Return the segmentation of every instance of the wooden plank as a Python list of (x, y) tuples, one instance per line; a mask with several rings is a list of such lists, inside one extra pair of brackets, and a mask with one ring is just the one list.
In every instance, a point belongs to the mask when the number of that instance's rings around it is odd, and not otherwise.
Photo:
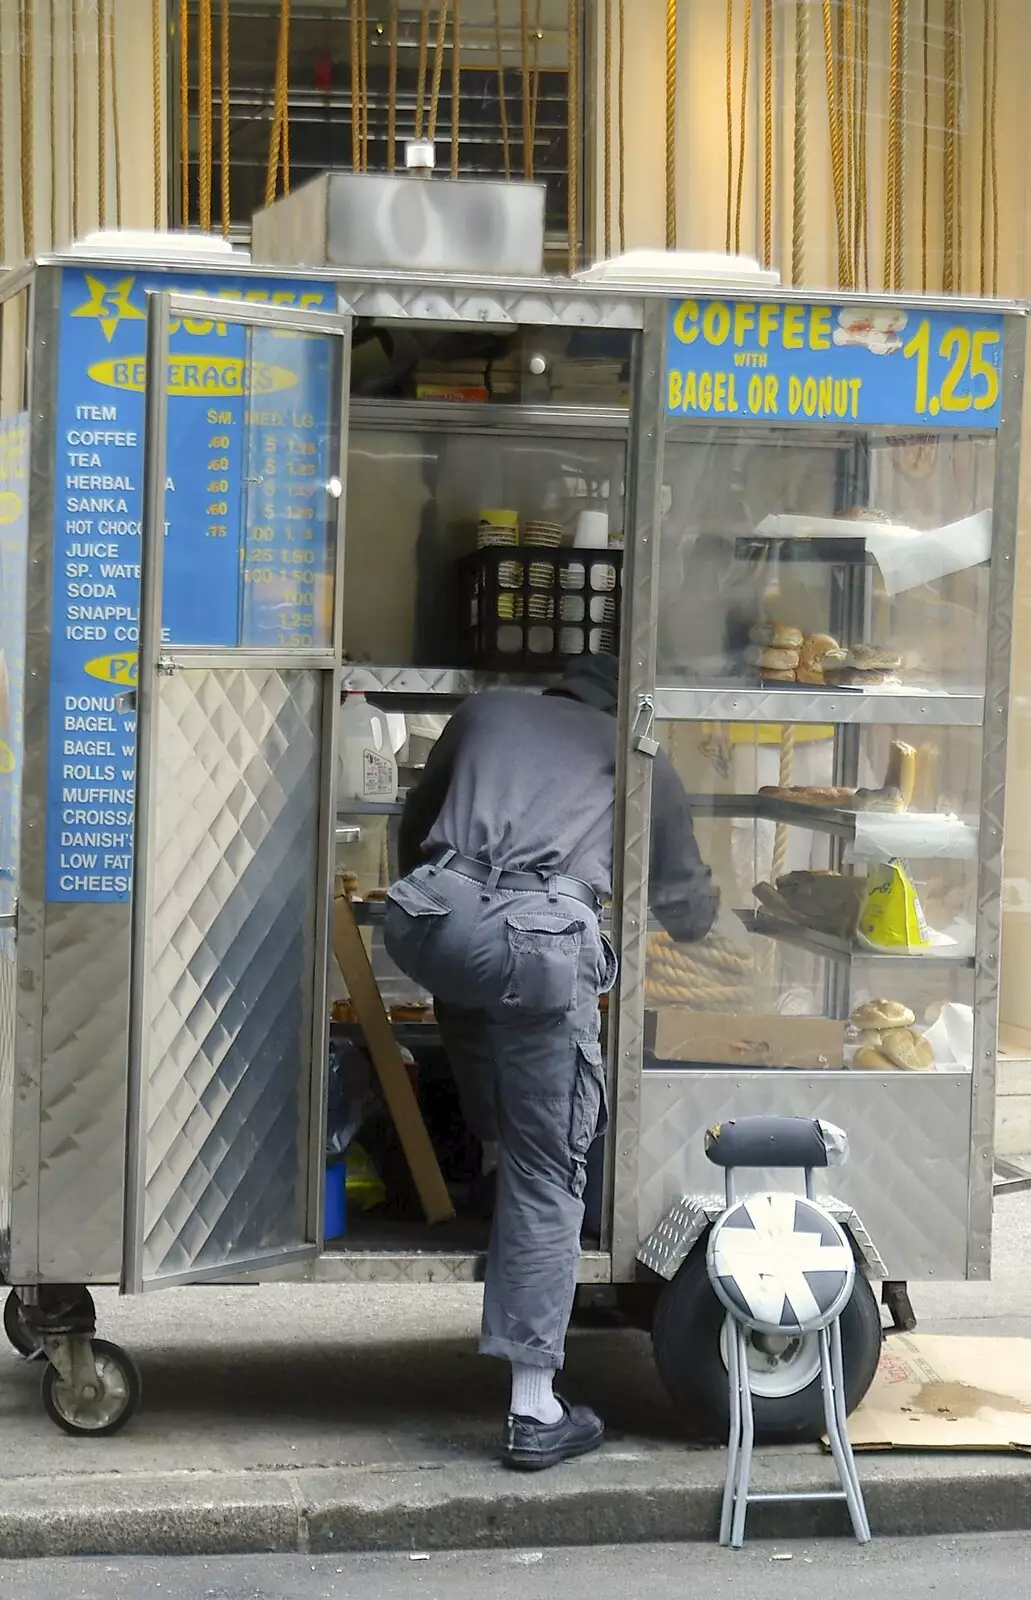
[(454, 1217), (454, 1208), (445, 1183), (386, 1010), (349, 899), (339, 894), (334, 903), (333, 938), (334, 953), (353, 1005), (428, 1222), (442, 1222)]

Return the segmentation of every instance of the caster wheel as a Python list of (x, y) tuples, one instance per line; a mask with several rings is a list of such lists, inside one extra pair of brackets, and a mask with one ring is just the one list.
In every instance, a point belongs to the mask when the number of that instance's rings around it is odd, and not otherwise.
[(141, 1380), (137, 1367), (126, 1351), (104, 1340), (93, 1339), (92, 1346), (99, 1382), (99, 1392), (93, 1396), (75, 1401), (70, 1387), (52, 1365), (48, 1365), (42, 1379), (42, 1401), (48, 1416), (62, 1430), (72, 1435), (97, 1437), (110, 1436), (121, 1429), (137, 1409), (141, 1393)]
[(4, 1331), (13, 1349), (26, 1360), (41, 1358), (43, 1354), (41, 1342), (31, 1334), (25, 1324), (22, 1304), (17, 1291), (11, 1290), (5, 1302), (3, 1312), (3, 1321)]

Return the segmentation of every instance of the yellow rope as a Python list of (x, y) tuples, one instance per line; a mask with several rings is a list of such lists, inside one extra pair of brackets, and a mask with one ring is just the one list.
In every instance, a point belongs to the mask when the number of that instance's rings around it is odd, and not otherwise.
[(396, 169), (398, 42), (398, 0), (392, 0), (390, 11), (389, 34), (388, 97), (388, 130), (387, 171), (392, 172)]
[(763, 95), (764, 141), (763, 201), (763, 265), (771, 267), (773, 258), (772, 228), (773, 212), (773, 144), (774, 136), (773, 69), (774, 41), (773, 36), (773, 0), (764, 0), (764, 72)]
[(897, 202), (898, 129), (897, 106), (901, 70), (899, 20), (899, 0), (891, 0), (889, 27), (889, 89), (887, 155), (885, 190), (884, 267), (883, 277), (884, 287), (889, 290), (895, 287), (894, 271), (896, 255), (895, 244), (897, 221), (896, 209)]
[(115, 209), (115, 219), (116, 227), (121, 227), (122, 201), (122, 180), (121, 139), (119, 121), (119, 106), (117, 76), (117, 59), (115, 29), (114, 0), (108, 16), (108, 39), (111, 86), (111, 107), (114, 151)]
[(356, 172), (361, 171), (361, 113), (359, 80), (360, 60), (359, 29), (359, 0), (351, 0), (350, 9), (350, 52), (352, 169)]
[(991, 17), (988, 0), (984, 0), (982, 43), (982, 71), (981, 98), (982, 110), (980, 180), (979, 292), (982, 297), (987, 293), (987, 265), (989, 161), (990, 73), (990, 41)]
[(928, 218), (930, 85), (929, 62), (929, 10), (930, 0), (923, 0), (923, 27), (922, 32), (923, 54), (923, 111), (921, 189), (921, 290), (926, 293), (928, 286)]
[(619, 0), (619, 68), (617, 122), (618, 166), (618, 217), (620, 248), (621, 255), (625, 251), (626, 245), (625, 210), (625, 73), (624, 69), (625, 57), (625, 17), (624, 0)]
[(605, 259), (611, 258), (612, 252), (612, 83), (613, 71), (612, 0), (604, 0), (604, 48), (603, 74), (604, 78), (603, 97), (603, 180), (604, 190), (603, 213), (603, 250)]
[(990, 167), (992, 214), (992, 260), (990, 289), (993, 296), (998, 294), (998, 250), (999, 228), (997, 149), (997, 95), (998, 73), (998, 0), (990, 0), (992, 13), (992, 64), (991, 87), (990, 142)]
[(733, 241), (734, 145), (733, 82), (733, 42), (734, 0), (726, 0), (725, 83), (726, 122), (727, 140), (727, 169), (725, 251), (727, 255), (731, 254)]
[(543, 0), (536, 0), (535, 18), (533, 34), (530, 155), (530, 177), (534, 177), (536, 161), (536, 135), (538, 124), (539, 96), (541, 71), (540, 62), (541, 31)]
[(79, 141), (78, 134), (79, 112), (79, 72), (78, 9), (77, 0), (72, 0), (71, 15), (72, 103), (70, 121), (71, 159), (71, 192), (72, 232), (74, 240), (79, 237)]
[(749, 77), (752, 0), (745, 0), (743, 40), (743, 54), (740, 103), (740, 118), (735, 208), (734, 253), (741, 254), (741, 232), (744, 174), (747, 134), (747, 102)]
[(359, 94), (361, 137), (361, 170), (365, 173), (368, 169), (369, 127), (368, 54), (368, 21), (366, 0), (359, 0)]
[[(459, 175), (460, 147), (461, 82), (460, 29), (461, 0), (454, 0), (452, 18), (451, 120), (451, 177), (455, 180)], [(531, 163), (533, 151), (531, 138)]]
[(106, 226), (107, 206), (107, 105), (106, 78), (106, 0), (98, 0), (97, 15), (98, 99), (98, 222), (102, 229)]
[(500, 8), (499, 0), (494, 0), (493, 8), (495, 37), (498, 61), (497, 69), (500, 119), (502, 135), (504, 169), (506, 178), (511, 179), (511, 162), (506, 97), (502, 34)]
[(822, 9), (832, 175), (837, 245), (837, 274), (840, 283), (846, 256), (844, 204), (844, 162), (843, 133), (839, 106), (831, 0), (823, 0)]
[(432, 144), (435, 140), (443, 67), (444, 53), (449, 5), (449, 0), (443, 0), (438, 9), (433, 76), (428, 125), (428, 138)]
[(666, 124), (665, 171), (666, 248), (672, 250), (676, 248), (677, 236), (676, 151), (677, 75), (677, 0), (666, 0), (666, 72), (665, 95)]
[(580, 136), (579, 29), (579, 0), (568, 0), (567, 28), (568, 52), (569, 149), (567, 203), (567, 260), (570, 276), (576, 271), (579, 259)]
[(861, 257), (863, 287), (868, 290), (870, 277), (869, 260), (868, 149), (869, 59), (869, 0), (859, 0), (859, 125), (858, 158), (860, 193), (859, 219), (860, 239), (857, 258), (857, 282), (859, 261)]
[(797, 286), (804, 280), (807, 161), (808, 72), (809, 66), (809, 0), (796, 0), (795, 23), (794, 157), (793, 178), (792, 251), (792, 283)]
[[(57, 50), (56, 37), (56, 0), (49, 0), (49, 42), (50, 46), (49, 69), (49, 123), (50, 145), (52, 152), (50, 178), (50, 244), (52, 249), (56, 244), (57, 236), (57, 164), (56, 157), (57, 143), (56, 130), (57, 118), (56, 63)], [(3, 134), (2, 122), (0, 122), (0, 141)]]
[[(181, 4), (178, 9), (180, 53), (179, 69), (180, 73), (180, 148), (181, 226), (185, 228), (189, 227), (190, 213), (189, 119), (189, 58), (188, 49), (189, 35), (188, 10), (186, 4)], [(271, 203), (267, 191), (265, 203)]]
[(944, 95), (943, 193), (943, 263), (942, 286), (944, 292), (952, 292), (956, 286), (955, 263), (956, 122), (956, 11), (955, 0), (944, 0), (945, 35), (944, 40), (945, 64)]
[(422, 139), (424, 120), (424, 107), (428, 60), (429, 16), (429, 0), (423, 0), (420, 21), (417, 90), (416, 95), (414, 132), (416, 141)]
[(520, 49), (522, 105), (522, 135), (524, 178), (529, 180), (531, 176), (530, 149), (531, 101), (527, 0), (520, 0)]
[(30, 256), (35, 253), (34, 139), (34, 25), (32, 0), (19, 0), (20, 136), (21, 140), (20, 159), (24, 255)]
[(198, 189), (198, 211), (200, 228), (206, 232), (210, 232), (212, 211), (213, 136), (212, 23), (211, 0), (198, 0), (198, 70), (197, 109), (199, 140)]
[(854, 52), (852, 9), (851, 0), (841, 0), (837, 21), (838, 59), (838, 96), (841, 109), (844, 165), (845, 173), (845, 270), (842, 276), (844, 286), (855, 288), (853, 237), (855, 204), (854, 123), (851, 74), (849, 68)]
[[(793, 778), (793, 765), (795, 750), (795, 730), (793, 725), (787, 724), (782, 727), (781, 738), (778, 782), (781, 788), (789, 788)], [(789, 831), (786, 824), (778, 824), (775, 831), (771, 873), (772, 880), (775, 884), (778, 878), (783, 876), (787, 861)]]
[(162, 107), (162, 85), (163, 44), (162, 13), (163, 0), (152, 0), (152, 102), (153, 118), (152, 127), (153, 149), (153, 225), (155, 230), (160, 230), (162, 219), (162, 158), (163, 136)]
[(963, 45), (964, 40), (961, 16), (957, 13), (955, 32), (955, 61), (956, 83), (955, 125), (956, 131), (955, 148), (956, 276), (956, 291), (962, 293), (965, 279), (964, 233), (964, 188), (963, 171), (964, 141), (962, 111), (963, 85), (965, 80)]
[(220, 27), (220, 201), (222, 233), (225, 238), (229, 237), (231, 226), (231, 188), (230, 165), (231, 156), (230, 133), (230, 27), (229, 0), (221, 0)]
[(7, 261), (5, 186), (5, 166), (4, 151), (5, 141), (3, 136), (5, 107), (3, 74), (2, 27), (0, 25), (0, 266), (6, 265)]
[(289, 50), (291, 15), (290, 0), (281, 0), (281, 62), (279, 68), (281, 80), (281, 120), (280, 124), (283, 186), (284, 196), (290, 193), (290, 132), (288, 91), (289, 87)]
[(907, 176), (908, 157), (906, 133), (906, 97), (908, 81), (908, 0), (899, 0), (899, 78), (896, 109), (897, 121), (896, 200), (896, 222), (894, 284), (897, 291), (904, 288), (904, 257), (906, 230)]

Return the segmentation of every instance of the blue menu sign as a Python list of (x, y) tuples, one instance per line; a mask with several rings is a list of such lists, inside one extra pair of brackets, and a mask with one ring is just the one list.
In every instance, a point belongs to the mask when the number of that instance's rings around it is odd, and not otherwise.
[(755, 421), (835, 426), (997, 429), (1001, 419), (1002, 318), (999, 314), (904, 308), (886, 303), (845, 305), (688, 299), (670, 304), (666, 359), (666, 414), (712, 421)]
[[(14, 910), (17, 893), (22, 779), (24, 678), (26, 631), (25, 613), (28, 518), (28, 416), (24, 413), (0, 422), (0, 911), (8, 915)], [(0, 949), (7, 955), (13, 953), (14, 930), (0, 930)]]
[[(59, 349), (46, 868), (48, 901), (113, 904), (130, 898), (135, 790), (135, 715), (120, 708), (120, 697), (136, 683), (142, 501), (146, 312), (148, 292), (166, 290), (301, 309), (336, 309), (331, 283), (88, 269), (64, 272)], [(331, 547), (323, 511), (314, 501), (319, 474), (324, 485), (337, 449), (328, 340), (185, 316), (172, 324), (169, 362), (163, 638), (181, 645), (304, 644), (317, 631), (316, 604), (301, 604), (324, 576)], [(265, 496), (260, 505), (277, 513), (258, 523), (246, 483), (258, 435), (275, 438), (278, 456), (307, 463), (302, 496)], [(284, 514), (291, 504), (312, 510), (307, 520), (289, 524)], [(312, 529), (308, 540), (286, 538), (285, 526)], [(273, 579), (253, 585), (247, 574), (258, 569), (273, 571)], [(250, 553), (264, 545), (274, 559), (254, 562)], [(253, 586), (269, 599), (257, 607), (248, 594)]]

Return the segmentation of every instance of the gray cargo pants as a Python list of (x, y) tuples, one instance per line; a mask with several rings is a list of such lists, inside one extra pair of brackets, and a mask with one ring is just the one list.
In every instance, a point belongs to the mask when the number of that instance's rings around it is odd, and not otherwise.
[(391, 960), (436, 998), (441, 1031), (471, 1130), (480, 1140), (498, 1142), (497, 1198), (485, 1280), (481, 1354), (556, 1370), (563, 1365), (565, 1336), (575, 1293), (588, 1149), (607, 1124), (606, 1090), (600, 1043), (598, 997), (615, 982), (616, 960), (592, 910), (578, 900), (553, 892), (508, 892), (437, 867), (424, 865), (390, 888), (384, 940)]

